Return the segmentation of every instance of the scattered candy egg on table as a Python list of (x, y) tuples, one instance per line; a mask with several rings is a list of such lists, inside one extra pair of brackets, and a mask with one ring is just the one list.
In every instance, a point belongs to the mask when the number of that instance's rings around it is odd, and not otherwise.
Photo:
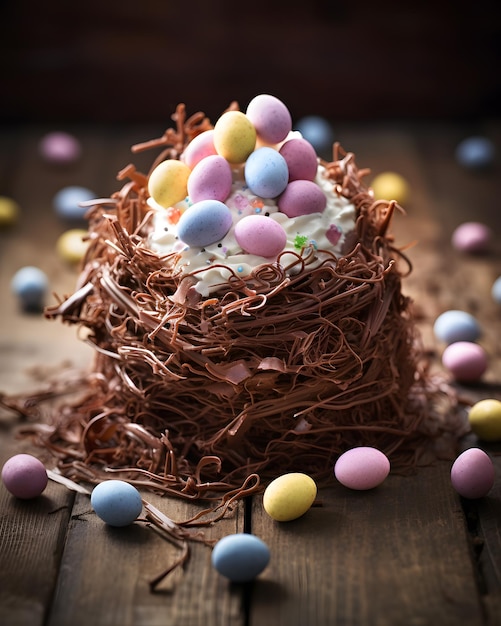
[(500, 275), (493, 283), (491, 289), (491, 294), (494, 301), (500, 304), (501, 304), (501, 277)]
[(230, 209), (222, 202), (218, 200), (203, 200), (194, 204), (185, 211), (181, 216), (177, 225), (177, 231), (179, 239), (189, 246), (196, 246), (201, 247), (209, 245), (223, 238), (231, 227), (233, 222)]
[(481, 498), (486, 496), (494, 485), (495, 479), (495, 471), (493, 463), (488, 454), (479, 448), (469, 448), (458, 456), (454, 462), (451, 469), (451, 480), (453, 488), (464, 498), (473, 499)]
[(496, 150), (493, 142), (486, 137), (480, 136), (472, 136), (462, 140), (458, 145), (455, 152), (456, 158), (459, 164), (469, 169), (476, 170), (487, 168), (493, 163), (495, 156)]
[(44, 465), (39, 459), (29, 454), (17, 454), (7, 460), (2, 469), (2, 479), (7, 490), (16, 497), (22, 499), (31, 499), (39, 496), (46, 488), (48, 481), (48, 476)]
[(279, 152), (287, 163), (289, 175), (289, 181), (300, 180), (308, 180), (313, 181), (317, 173), (318, 161), (315, 150), (311, 144), (303, 138), (293, 138), (284, 142), (280, 148)]
[(434, 334), (437, 339), (446, 343), (451, 344), (460, 341), (464, 341), (475, 342), (481, 337), (481, 329), (480, 325), (474, 316), (465, 311), (459, 310), (448, 310), (438, 316), (435, 321), (433, 327)]
[(266, 543), (254, 535), (247, 533), (236, 533), (225, 536), (216, 543), (211, 554), (211, 562), (216, 571), (233, 582), (241, 583), (250, 581), (257, 577), (266, 567), (270, 560), (270, 551)]
[(312, 145), (318, 154), (325, 154), (325, 156), (332, 151), (332, 147), (334, 140), (334, 132), (332, 126), (325, 118), (314, 115), (310, 115), (301, 118), (294, 124), (294, 128)]
[(361, 446), (345, 451), (337, 460), (334, 467), (334, 473), (337, 480), (346, 487), (356, 490), (367, 490), (375, 488), (383, 482), (387, 477), (390, 471), (390, 462), (387, 456), (383, 452), (373, 447), (365, 446)]
[(250, 101), (246, 110), (246, 114), (256, 130), (257, 134), (262, 141), (269, 144), (275, 144), (284, 140), (292, 129), (292, 119), (289, 110), (283, 102), (274, 96), (266, 94), (260, 94)]
[(486, 370), (488, 365), (488, 361), (486, 353), (483, 347), (476, 343), (465, 341), (459, 341), (450, 344), (445, 349), (442, 355), (442, 363), (457, 381), (465, 383), (478, 381), (482, 377)]
[(455, 249), (462, 252), (475, 253), (479, 253), (487, 251), (491, 242), (493, 235), (492, 230), (486, 225), (482, 223), (470, 221), (459, 225), (453, 232), (451, 238), (451, 243)]
[(187, 145), (181, 156), (181, 160), (190, 168), (193, 169), (198, 162), (209, 156), (217, 154), (214, 144), (214, 130), (210, 129), (199, 134)]
[(287, 186), (289, 177), (287, 164), (284, 158), (279, 152), (272, 148), (266, 146), (257, 149), (249, 155), (245, 163), (244, 173), (246, 183), (253, 193), (263, 198), (274, 198), (281, 194)]
[(285, 231), (279, 223), (270, 217), (262, 215), (248, 215), (235, 224), (234, 231), (235, 239), (245, 252), (268, 258), (276, 257), (285, 247), (287, 240), (287, 236)]
[(158, 164), (151, 173), (148, 182), (148, 192), (156, 203), (165, 208), (168, 208), (184, 199), (187, 195), (187, 185), (191, 170), (184, 162), (173, 159), (169, 159)]
[(313, 181), (307, 180), (294, 180), (288, 184), (284, 191), (280, 196), (277, 203), (279, 210), (290, 218), (297, 217), (301, 215), (308, 215), (314, 213), (322, 213), (326, 207), (327, 199), (321, 188), (316, 185)]
[(217, 153), (224, 157), (229, 163), (234, 164), (244, 163), (249, 156), (254, 150), (256, 142), (256, 129), (246, 115), (239, 111), (227, 111), (218, 119), (214, 127), (214, 143)]
[(291, 521), (300, 517), (306, 513), (311, 507), (317, 495), (317, 487), (315, 481), (309, 476), (303, 473), (297, 472), (292, 472), (280, 476), (269, 483), (263, 495), (263, 507), (267, 514), (273, 519), (280, 522)]
[(373, 179), (371, 185), (375, 200), (394, 200), (400, 204), (404, 204), (408, 201), (410, 194), (409, 186), (405, 179), (399, 174), (395, 172), (388, 171), (379, 174)]
[(188, 179), (187, 188), (190, 199), (193, 203), (203, 200), (208, 200), (213, 199), (223, 202), (230, 195), (232, 184), (232, 172), (231, 167), (226, 159), (218, 155), (211, 155), (198, 162), (193, 169)]
[(93, 191), (87, 188), (79, 186), (68, 186), (59, 190), (55, 195), (53, 199), (53, 206), (58, 216), (66, 220), (73, 221), (83, 221), (86, 213), (89, 209), (89, 206), (81, 206), (81, 203), (85, 203), (95, 199), (96, 195)]
[(490, 442), (501, 441), (501, 401), (494, 399), (484, 399), (474, 404), (470, 409), (468, 415), (468, 420), (472, 431), (479, 439)]
[(39, 146), (40, 153), (46, 161), (58, 164), (67, 164), (72, 163), (78, 159), (81, 154), (81, 145), (77, 138), (69, 133), (61, 131), (56, 131), (46, 134), (41, 140)]
[(93, 509), (100, 519), (110, 526), (121, 527), (132, 524), (138, 517), (142, 510), (142, 501), (141, 496), (136, 488), (132, 485), (124, 481), (118, 480), (106, 480), (96, 486), (91, 493), (91, 504)]
[(75, 228), (77, 229), (70, 229), (60, 235), (56, 243), (56, 250), (61, 259), (71, 264), (77, 264), (82, 260), (86, 253), (88, 247), (88, 243), (85, 239), (89, 233), (84, 229)]
[(20, 208), (17, 202), (11, 198), (6, 196), (0, 196), (0, 228), (10, 226), (15, 223), (17, 219), (20, 212)]
[(34, 266), (25, 266), (17, 271), (14, 275), (11, 281), (11, 290), (18, 299), (23, 310), (29, 312), (37, 312), (42, 310), (49, 285), (49, 281), (47, 275), (40, 269)]

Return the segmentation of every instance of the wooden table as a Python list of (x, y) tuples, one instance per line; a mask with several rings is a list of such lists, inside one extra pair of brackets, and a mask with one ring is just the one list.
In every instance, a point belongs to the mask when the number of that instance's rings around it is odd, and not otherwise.
[[(252, 585), (231, 585), (210, 567), (210, 547), (193, 543), (190, 562), (163, 582), (153, 594), (148, 584), (178, 556), (178, 550), (141, 522), (123, 529), (108, 528), (92, 513), (88, 497), (51, 482), (41, 498), (19, 502), (0, 486), (0, 624), (7, 626), (115, 625), (119, 626), (216, 625), (416, 625), (501, 624), (501, 462), (499, 445), (485, 445), (470, 436), (464, 445), (481, 445), (491, 454), (497, 468), (497, 482), (488, 497), (478, 501), (462, 502), (450, 485), (450, 461), (441, 461), (410, 476), (391, 475), (383, 485), (369, 493), (352, 492), (335, 483), (320, 492), (321, 503), (295, 522), (278, 524), (263, 514), (260, 497), (238, 505), (233, 515), (205, 531), (213, 539), (248, 528), (268, 543), (272, 556), (270, 565)], [(499, 161), (492, 172), (476, 173), (463, 170), (452, 157), (458, 141), (476, 131), (486, 135), (501, 146), (501, 124), (484, 120), (477, 128), (438, 124), (339, 125), (336, 130), (343, 147), (356, 153), (359, 166), (372, 165), (374, 175), (387, 169), (400, 172), (413, 189), (405, 218), (397, 217), (394, 228), (401, 244), (419, 241), (409, 253), (416, 268), (404, 288), (415, 300), (425, 344), (439, 369), (439, 350), (430, 331), (437, 314), (452, 307), (475, 313), (485, 330), (481, 341), (489, 353), (490, 367), (482, 383), (460, 390), (472, 401), (486, 397), (501, 397), (501, 344), (498, 340), (501, 311), (489, 296), (492, 283), (501, 272), (501, 244), (495, 236), (490, 254), (474, 257), (457, 253), (449, 246), (452, 228), (469, 219), (485, 221), (498, 233), (501, 225)], [(0, 147), (0, 193), (16, 198), (23, 210), (16, 226), (0, 233), (0, 389), (13, 394), (38, 387), (40, 374), (68, 362), (84, 367), (90, 359), (89, 349), (77, 339), (75, 329), (20, 312), (8, 286), (13, 273), (22, 265), (37, 265), (47, 272), (54, 292), (71, 293), (76, 271), (64, 264), (55, 254), (56, 237), (66, 229), (51, 207), (53, 195), (63, 186), (77, 184), (91, 188), (100, 197), (116, 189), (115, 173), (130, 161), (129, 145), (161, 134), (163, 128), (70, 128), (82, 141), (83, 157), (77, 165), (60, 169), (43, 162), (37, 152), (37, 143), (48, 127), (2, 129)], [(44, 454), (16, 436), (19, 418), (8, 411), (1, 414), (0, 463), (21, 450)], [(146, 498), (175, 520), (185, 518), (199, 508), (195, 505), (146, 494)], [(144, 172), (149, 157), (133, 159)]]

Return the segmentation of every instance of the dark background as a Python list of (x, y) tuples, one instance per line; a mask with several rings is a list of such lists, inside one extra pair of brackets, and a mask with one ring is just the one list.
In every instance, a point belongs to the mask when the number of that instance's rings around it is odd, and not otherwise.
[(425, 0), (421, 2), (308, 0), (304, 2), (261, 0), (240, 3), (228, 0), (133, 0), (42, 1), (0, 0), (1, 54), (0, 121), (5, 124), (33, 122), (148, 123), (164, 122), (179, 101), (185, 102), (189, 113), (203, 109), (213, 120), (236, 98), (242, 107), (257, 93), (271, 93), (285, 100), (295, 118), (312, 113), (339, 120), (422, 119), (470, 120), (481, 117), (498, 117), (501, 108), (500, 79), (500, 22), (496, 5), (488, 12), (485, 0), (461, 6), (458, 1)]

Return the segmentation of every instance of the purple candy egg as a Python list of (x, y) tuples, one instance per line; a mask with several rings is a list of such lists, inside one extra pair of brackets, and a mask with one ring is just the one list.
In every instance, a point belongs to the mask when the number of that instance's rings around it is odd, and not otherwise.
[(191, 201), (195, 203), (204, 200), (208, 200), (212, 199), (224, 202), (230, 193), (232, 184), (232, 172), (230, 164), (222, 157), (218, 155), (210, 155), (198, 162), (192, 171), (188, 179), (187, 188)]
[(457, 341), (446, 347), (442, 355), (442, 363), (449, 371), (457, 381), (466, 383), (478, 381), (486, 371), (488, 363), (486, 352), (481, 345), (472, 342), (464, 341)]
[(290, 218), (317, 213), (321, 213), (325, 209), (327, 200), (323, 191), (313, 181), (305, 180), (296, 180), (289, 183), (283, 193), (278, 200), (278, 204), (279, 210)]
[(252, 99), (249, 104), (246, 111), (247, 116), (254, 126), (260, 139), (266, 143), (275, 144), (285, 139), (292, 128), (292, 119), (289, 111), (284, 103), (273, 95), (261, 94)]
[(48, 482), (48, 477), (45, 467), (39, 459), (29, 454), (18, 454), (7, 460), (2, 469), (2, 479), (7, 490), (13, 495), (21, 499), (31, 499), (40, 495), (46, 487)]
[(262, 215), (250, 215), (245, 217), (236, 223), (234, 231), (235, 237), (237, 242), (245, 252), (268, 258), (276, 257), (285, 247), (287, 241), (287, 237), (285, 231), (281, 225), (272, 218)]
[(453, 232), (451, 240), (453, 247), (462, 252), (476, 253), (485, 252), (489, 247), (492, 237), (492, 230), (486, 225), (479, 222), (465, 222), (457, 227)]
[(451, 482), (454, 489), (462, 496), (469, 499), (474, 499), (485, 497), (493, 486), (495, 479), (495, 470), (491, 459), (484, 451), (479, 448), (469, 448), (457, 457), (451, 468)]
[(316, 153), (312, 145), (304, 139), (300, 138), (294, 138), (285, 142), (280, 149), (279, 152), (284, 158), (288, 166), (289, 172), (289, 181), (299, 180), (300, 179), (312, 181), (315, 177), (317, 172), (318, 162)]

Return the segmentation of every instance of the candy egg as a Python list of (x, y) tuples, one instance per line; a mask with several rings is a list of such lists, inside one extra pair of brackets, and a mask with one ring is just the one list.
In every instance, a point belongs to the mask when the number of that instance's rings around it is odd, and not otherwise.
[(378, 200), (382, 199), (390, 201), (393, 200), (400, 204), (405, 204), (409, 197), (409, 186), (402, 176), (394, 172), (383, 172), (374, 178), (371, 185), (375, 199)]
[(474, 170), (483, 169), (492, 165), (495, 157), (495, 147), (492, 141), (485, 137), (479, 136), (472, 136), (461, 141), (458, 145), (455, 152), (456, 159), (463, 167)]
[(301, 215), (308, 215), (314, 213), (320, 213), (326, 208), (327, 199), (321, 188), (316, 185), (313, 181), (305, 180), (296, 180), (289, 183), (284, 191), (279, 198), (277, 203), (280, 211), (291, 218), (297, 217)]
[(266, 543), (254, 535), (246, 533), (236, 533), (224, 537), (215, 544), (211, 556), (211, 562), (216, 571), (230, 580), (237, 583), (250, 581), (257, 577), (268, 565), (270, 558), (270, 551)]
[(232, 226), (232, 215), (230, 209), (223, 203), (217, 200), (203, 200), (194, 204), (182, 214), (177, 225), (177, 233), (180, 240), (189, 246), (202, 247), (209, 245), (223, 238)]
[(42, 462), (37, 458), (28, 454), (17, 454), (6, 461), (2, 469), (2, 479), (7, 490), (16, 497), (22, 499), (29, 499), (37, 497), (43, 492), (46, 487), (48, 482), (48, 478), (46, 470)]
[(266, 146), (257, 149), (250, 155), (245, 164), (244, 174), (246, 183), (252, 192), (262, 198), (274, 198), (283, 192), (288, 183), (289, 174), (286, 162), (282, 155), (274, 149)]
[(481, 498), (486, 496), (494, 484), (495, 478), (495, 470), (491, 459), (484, 451), (479, 448), (469, 448), (457, 457), (451, 468), (451, 480), (453, 488), (464, 498), (473, 499)]
[(124, 481), (118, 480), (106, 480), (95, 487), (91, 494), (91, 505), (98, 517), (110, 526), (121, 527), (129, 525), (135, 521), (142, 511), (142, 499), (137, 489), (132, 485)]
[(375, 488), (383, 482), (387, 477), (390, 471), (390, 462), (386, 455), (376, 448), (365, 446), (360, 446), (349, 450), (343, 453), (336, 462), (334, 468), (334, 472), (335, 476), (339, 482), (350, 489), (359, 490), (367, 490)]
[(500, 275), (493, 283), (491, 289), (491, 295), (493, 299), (496, 303), (501, 304), (501, 277)]
[(236, 164), (245, 162), (247, 158), (253, 151), (256, 143), (256, 132), (255, 128), (247, 116), (243, 113), (239, 111), (227, 111), (218, 119), (214, 127), (214, 145), (218, 154), (224, 157), (229, 163)]
[(275, 144), (285, 139), (291, 130), (292, 126), (292, 120), (289, 110), (283, 102), (274, 96), (266, 94), (261, 94), (252, 99), (249, 103), (246, 112), (247, 116), (254, 126), (259, 137), (264, 143)]
[(0, 196), (0, 228), (10, 226), (15, 223), (18, 217), (20, 210), (19, 206), (17, 202), (10, 198), (5, 196)]
[(86, 213), (89, 209), (89, 206), (81, 206), (82, 203), (94, 200), (97, 195), (89, 189), (79, 186), (67, 186), (58, 191), (53, 198), (53, 206), (56, 212), (61, 218), (72, 221), (82, 221)]
[(495, 441), (501, 441), (501, 401), (494, 399), (484, 399), (474, 404), (469, 410), (468, 419), (471, 429), (481, 440), (494, 442)]
[(479, 324), (474, 316), (464, 311), (458, 310), (448, 310), (437, 317), (433, 326), (433, 330), (436, 338), (448, 344), (460, 341), (464, 341), (475, 342), (481, 335), (481, 329)]
[(231, 191), (232, 183), (232, 170), (227, 160), (218, 155), (211, 155), (201, 160), (194, 168), (189, 176), (187, 188), (190, 200), (195, 203), (201, 200), (215, 199), (223, 202), (227, 198)]
[(318, 154), (325, 154), (325, 156), (332, 151), (332, 146), (334, 139), (334, 132), (329, 122), (320, 116), (311, 115), (300, 118), (294, 126), (302, 135), (306, 140), (310, 142)]
[(214, 130), (210, 129), (199, 134), (187, 145), (181, 156), (181, 160), (191, 169), (203, 159), (209, 156), (217, 154), (214, 144)]
[(32, 266), (25, 266), (17, 271), (14, 275), (11, 281), (11, 290), (18, 297), (22, 310), (29, 312), (37, 312), (42, 310), (49, 285), (49, 281), (45, 273), (39, 268)]
[(294, 520), (305, 514), (310, 508), (315, 500), (317, 493), (317, 487), (315, 481), (310, 477), (303, 473), (296, 472), (285, 474), (273, 480), (267, 487), (263, 495), (263, 507), (266, 512), (272, 519), (282, 522)]
[(486, 371), (487, 367), (487, 356), (485, 350), (479, 345), (472, 342), (461, 341), (450, 344), (445, 350), (442, 355), (442, 363), (450, 372), (457, 381), (466, 383), (478, 381)]
[(271, 218), (263, 215), (248, 215), (235, 224), (234, 233), (237, 242), (245, 252), (268, 258), (276, 257), (285, 247), (287, 240), (286, 232), (280, 224)]
[(478, 222), (465, 222), (457, 227), (452, 233), (451, 242), (454, 248), (462, 252), (477, 253), (485, 252), (489, 247), (493, 234), (490, 228), (485, 224)]
[(86, 253), (89, 244), (85, 238), (87, 237), (88, 233), (85, 229), (70, 229), (60, 235), (56, 243), (56, 250), (61, 259), (72, 264), (77, 264), (82, 260)]
[(293, 138), (283, 143), (279, 151), (284, 158), (287, 164), (289, 173), (289, 182), (296, 180), (308, 180), (312, 181), (316, 176), (318, 165), (318, 161), (316, 153), (313, 147), (309, 142), (302, 138)]
[(81, 151), (81, 146), (79, 141), (72, 135), (66, 132), (60, 131), (55, 131), (47, 134), (41, 139), (39, 146), (40, 153), (46, 161), (57, 164), (68, 164), (74, 162), (80, 157)]
[(185, 163), (174, 159), (170, 159), (162, 162), (156, 166), (150, 175), (148, 183), (148, 191), (155, 202), (164, 208), (168, 208), (184, 199), (187, 195), (187, 186), (188, 180), (191, 170)]

